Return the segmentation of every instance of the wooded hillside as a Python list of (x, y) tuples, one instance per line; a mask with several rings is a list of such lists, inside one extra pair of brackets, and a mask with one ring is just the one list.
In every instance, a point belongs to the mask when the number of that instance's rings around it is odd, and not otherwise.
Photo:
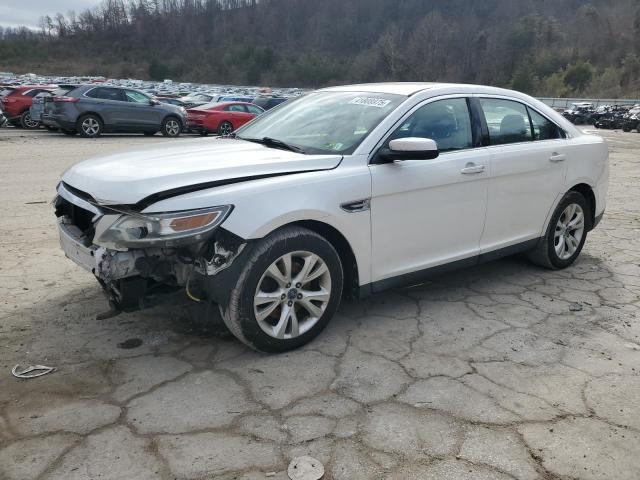
[(640, 0), (193, 0), (106, 0), (101, 7), (93, 10), (42, 18), (41, 32), (5, 28), (0, 34), (0, 70), (60, 74), (100, 74), (108, 76), (182, 80), (195, 82), (314, 87), (347, 82), (430, 80), (480, 83), (511, 87), (544, 96), (593, 95), (609, 97), (640, 96)]

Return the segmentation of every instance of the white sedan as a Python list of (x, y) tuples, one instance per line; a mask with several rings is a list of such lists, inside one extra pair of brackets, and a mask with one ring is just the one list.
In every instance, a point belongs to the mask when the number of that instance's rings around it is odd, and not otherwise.
[(146, 305), (151, 293), (182, 288), (191, 298), (219, 307), (226, 325), (241, 341), (261, 351), (278, 352), (302, 346), (318, 335), (331, 319), (343, 297), (357, 297), (420, 281), (430, 275), (524, 251), (542, 267), (562, 270), (577, 260), (590, 230), (598, 224), (605, 210), (609, 174), (607, 145), (600, 137), (584, 134), (552, 109), (525, 94), (491, 87), (449, 84), (395, 83), (335, 87), (313, 92), (273, 109), (226, 138), (200, 139), (93, 159), (71, 167), (59, 183), (56, 207), (62, 247), (68, 256), (96, 276), (117, 309), (132, 310)]

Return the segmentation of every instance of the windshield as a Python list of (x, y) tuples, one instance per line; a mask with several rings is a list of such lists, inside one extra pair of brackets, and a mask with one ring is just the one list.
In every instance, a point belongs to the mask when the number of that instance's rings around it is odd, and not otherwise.
[(405, 96), (391, 94), (355, 92), (316, 92), (283, 104), (278, 108), (264, 114), (238, 131), (236, 137), (243, 139), (262, 139), (266, 137), (278, 140), (302, 149), (306, 153), (330, 153), (351, 154), (375, 127), (399, 105), (406, 100)]

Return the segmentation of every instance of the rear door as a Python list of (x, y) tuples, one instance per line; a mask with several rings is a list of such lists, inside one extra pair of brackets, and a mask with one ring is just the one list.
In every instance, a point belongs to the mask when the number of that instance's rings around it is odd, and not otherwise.
[(233, 124), (235, 130), (236, 129), (248, 122), (256, 116), (249, 113), (245, 105), (241, 104), (231, 104), (225, 107), (229, 121)]
[(96, 87), (85, 92), (82, 102), (83, 111), (94, 111), (101, 116), (107, 129), (116, 129), (128, 125), (128, 113), (127, 102), (122, 89), (110, 87)]
[(480, 97), (479, 101), (489, 132), (489, 151), (491, 155), (491, 169), (485, 230), (481, 242), (482, 254), (542, 237), (546, 217), (564, 188), (566, 172), (566, 161), (568, 153), (564, 132), (552, 122), (530, 107), (516, 100), (500, 97)]

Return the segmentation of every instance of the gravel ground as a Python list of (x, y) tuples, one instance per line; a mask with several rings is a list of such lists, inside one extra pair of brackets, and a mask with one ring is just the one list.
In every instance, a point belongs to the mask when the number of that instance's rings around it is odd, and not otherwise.
[[(59, 252), (51, 200), (60, 173), (71, 164), (91, 156), (144, 144), (190, 140), (121, 135), (92, 140), (40, 132), (31, 133), (7, 128), (0, 130), (0, 197), (5, 215), (0, 231), (0, 479), (285, 479), (290, 458), (310, 454), (325, 464), (327, 479), (638, 479), (640, 468), (640, 325), (638, 319), (640, 284), (639, 209), (640, 133), (601, 132), (611, 141), (612, 181), (608, 211), (600, 227), (591, 234), (579, 263), (562, 273), (542, 270), (517, 257), (433, 279), (425, 285), (379, 295), (363, 302), (346, 304), (322, 335), (306, 348), (284, 355), (264, 356), (248, 350), (231, 337), (194, 319), (184, 306), (164, 307), (100, 321), (95, 318), (107, 305), (96, 282)], [(34, 380), (16, 380), (9, 372), (16, 363), (55, 365), (56, 372)]]

